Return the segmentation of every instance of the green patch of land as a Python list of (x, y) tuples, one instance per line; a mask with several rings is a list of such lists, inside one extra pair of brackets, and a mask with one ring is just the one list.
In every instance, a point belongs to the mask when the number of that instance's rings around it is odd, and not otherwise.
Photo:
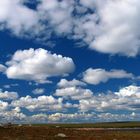
[(46, 126), (51, 128), (52, 126), (52, 128), (56, 127), (67, 128), (137, 128), (139, 127), (140, 129), (140, 122), (106, 122), (102, 123), (85, 123), (77, 124), (73, 123), (67, 124), (63, 124), (57, 123), (59, 124), (55, 123), (57, 124), (33, 124), (33, 126)]

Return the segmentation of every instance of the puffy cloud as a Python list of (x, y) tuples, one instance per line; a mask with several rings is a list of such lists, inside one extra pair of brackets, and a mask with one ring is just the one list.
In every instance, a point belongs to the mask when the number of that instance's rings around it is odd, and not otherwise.
[(60, 98), (57, 99), (52, 96), (40, 96), (36, 98), (32, 98), (32, 97), (28, 95), (29, 96), (23, 97), (20, 98), (20, 99), (12, 101), (11, 105), (15, 107), (20, 107), (28, 109), (30, 111), (53, 111), (53, 112), (57, 110), (62, 110), (63, 106), (63, 100), (64, 99)]
[(46, 50), (40, 48), (35, 50), (31, 48), (32, 49), (26, 50), (20, 50), (16, 52), (15, 53), (12, 57), (12, 59), (8, 62), (7, 63), (8, 67), (6, 71), (7, 77), (12, 79), (16, 79), (31, 80), (41, 83), (46, 82), (46, 80), (48, 77), (57, 76), (63, 76), (68, 74), (74, 71), (75, 66), (73, 61), (72, 59), (68, 57), (64, 57), (60, 55), (54, 54), (51, 53)]
[[(16, 107), (16, 108), (9, 110), (7, 110), (0, 112), (0, 122), (3, 123), (11, 122), (14, 123), (25, 122), (27, 116), (23, 113), (19, 111), (21, 111), (20, 108)], [(27, 120), (26, 123), (28, 122)]]
[(18, 93), (16, 92), (2, 91), (0, 88), (0, 99), (7, 100), (14, 100), (18, 98)]
[[(9, 29), (13, 31), (17, 35), (27, 35), (36, 37), (37, 40), (46, 40), (51, 37), (54, 32), (59, 36), (65, 36), (69, 38), (81, 40), (87, 44), (89, 48), (103, 53), (118, 54), (129, 56), (133, 57), (139, 54), (140, 45), (139, 38), (140, 34), (139, 29), (139, 14), (140, 5), (139, 0), (125, 0), (121, 1), (121, 0), (116, 1), (108, 0), (84, 0), (76, 1), (72, 0), (68, 1), (62, 0), (61, 1), (57, 0), (39, 0), (38, 5), (36, 2), (36, 9), (32, 9), (28, 7), (24, 4), (27, 0), (13, 0), (12, 2), (9, 0), (1, 0), (0, 5), (0, 26), (1, 30), (5, 29)], [(19, 13), (18, 16), (14, 13)]]
[[(26, 120), (28, 120), (28, 122), (33, 122), (40, 123), (44, 123), (48, 122), (48, 115), (46, 114), (41, 113), (39, 114), (35, 114), (31, 116), (26, 117)], [(26, 121), (25, 120), (25, 122), (26, 122)]]
[(0, 100), (0, 111), (3, 111), (8, 109), (9, 104), (6, 102), (4, 102)]
[(105, 83), (106, 82), (110, 79), (114, 79), (129, 78), (134, 78), (134, 77), (132, 73), (127, 73), (126, 71), (122, 70), (115, 70), (107, 71), (104, 69), (94, 69), (90, 68), (86, 70), (83, 74), (83, 81), (84, 81), (90, 84), (96, 85), (101, 83), (101, 82)]
[[(72, 99), (73, 100), (78, 100), (92, 97), (92, 93), (93, 94), (91, 90), (87, 89), (81, 88), (81, 86), (85, 86), (86, 84), (84, 82), (74, 79), (70, 81), (69, 81), (65, 79), (61, 79), (57, 85), (59, 88), (60, 89), (57, 89), (54, 95), (56, 96), (60, 96), (67, 99), (68, 98)], [(74, 105), (73, 106), (74, 108)]]
[(88, 113), (90, 114), (86, 113), (88, 114), (84, 113), (78, 113), (68, 114), (58, 113), (54, 113), (56, 114), (52, 114), (48, 116), (48, 120), (51, 122), (63, 122), (68, 121), (79, 122), (79, 120), (82, 121), (82, 120), (87, 121), (89, 121), (91, 118), (94, 119), (96, 118), (96, 114), (94, 113)]
[(140, 102), (140, 88), (139, 86), (135, 86), (131, 85), (130, 86), (122, 88), (117, 92), (113, 93), (101, 94), (99, 94), (88, 99), (83, 99), (79, 101), (79, 108), (82, 112), (83, 111), (87, 112), (91, 110), (102, 112), (103, 110), (103, 112), (109, 110), (107, 111), (116, 110), (123, 110), (132, 111), (139, 110)]
[(43, 94), (45, 90), (46, 89), (41, 88), (37, 88), (32, 91), (34, 95), (35, 94)]
[(134, 97), (132, 96), (139, 98), (140, 98), (140, 87), (138, 86), (131, 85), (127, 87), (125, 87), (120, 89), (120, 91), (115, 93), (117, 95), (121, 97)]
[(71, 32), (72, 31), (73, 23), (72, 15), (71, 15), (74, 8), (74, 0), (68, 1), (61, 0), (63, 1), (54, 0), (48, 1), (50, 0), (42, 0), (40, 4), (38, 6), (38, 11), (41, 18), (42, 19), (48, 21), (49, 24), (47, 24), (48, 27), (53, 28), (56, 33), (61, 35), (63, 34), (67, 34)]
[[(59, 35), (63, 35), (65, 33), (70, 37), (74, 39), (80, 39), (86, 43), (92, 49), (104, 53), (116, 54), (120, 54), (128, 56), (136, 56), (139, 52), (140, 47), (139, 38), (140, 31), (138, 30), (139, 26), (139, 11), (140, 7), (139, 0), (133, 0), (135, 1), (127, 0), (122, 1), (102, 0), (97, 1), (93, 0), (86, 0), (88, 1), (81, 0), (78, 2), (72, 0), (71, 2), (67, 1), (63, 1), (53, 0), (54, 1), (43, 0), (41, 6), (42, 7), (46, 7), (47, 11), (42, 8), (40, 10), (44, 12), (50, 17), (48, 21), (53, 27), (57, 33), (62, 33)], [(55, 17), (60, 17), (59, 19)], [(58, 26), (63, 25), (60, 27)], [(124, 11), (125, 8), (125, 13)]]
[(72, 113), (74, 114), (67, 113), (63, 114), (65, 113), (56, 113), (48, 115), (49, 114), (44, 114), (40, 113), (42, 114), (36, 114), (28, 117), (28, 121), (29, 120), (32, 122), (43, 122), (41, 123), (46, 122), (67, 122), (65, 121), (70, 122), (81, 122), (83, 121), (86, 122), (84, 121), (88, 122), (90, 120), (95, 120), (97, 116), (95, 113)]
[[(93, 94), (89, 98), (85, 98), (82, 94), (83, 91), (78, 89), (79, 93), (78, 93), (75, 98), (73, 95), (69, 95), (74, 91), (71, 91), (67, 92), (66, 90), (66, 95), (64, 95), (64, 99), (62, 98), (55, 98), (52, 96), (40, 96), (36, 98), (34, 98), (30, 96), (22, 97), (18, 99), (14, 100), (10, 103), (6, 102), (0, 100), (0, 111), (1, 109), (0, 118), (1, 122), (5, 122), (9, 121), (16, 122), (22, 122), (26, 123), (31, 122), (36, 122), (40, 123), (49, 122), (80, 122), (101, 121), (118, 121), (135, 120), (133, 119), (138, 120), (140, 116), (139, 112), (138, 114), (140, 103), (140, 87), (138, 86), (130, 85), (130, 86), (122, 88), (117, 92), (108, 93), (104, 94)], [(66, 103), (64, 100), (66, 96), (70, 96), (72, 100), (75, 100), (80, 99), (76, 104)], [(23, 113), (23, 109), (27, 109), (33, 113), (31, 116)], [(76, 108), (75, 112), (71, 113), (67, 110), (66, 109), (68, 108)], [(111, 113), (109, 112), (113, 112), (114, 111), (120, 111), (120, 113), (118, 114)], [(121, 113), (121, 111), (125, 111), (124, 110), (128, 112), (125, 114)], [(65, 89), (72, 89), (72, 87), (69, 87)], [(50, 111), (55, 113), (51, 114), (50, 115)], [(78, 97), (78, 96), (81, 92), (81, 96)], [(65, 110), (65, 113), (61, 113), (59, 112), (64, 112)], [(46, 112), (49, 112), (49, 113), (46, 114)], [(64, 89), (60, 89), (58, 90), (62, 90)], [(93, 113), (96, 112), (98, 113)]]
[[(101, 113), (97, 114), (93, 112), (89, 113), (61, 113), (47, 114), (43, 113), (31, 115), (29, 116), (21, 112), (15, 111), (15, 109), (14, 109), (10, 111), (8, 111), (0, 112), (0, 122), (3, 123), (11, 122), (16, 123), (27, 123), (25, 124), (32, 123), (45, 123), (50, 122), (48, 123), (60, 122), (64, 122), (62, 123), (69, 122), (80, 122), (78, 123), (84, 122), (88, 122), (88, 123), (92, 121), (97, 122), (101, 122), (106, 121), (104, 122), (121, 121), (128, 121), (139, 120), (140, 114), (138, 113), (134, 113), (134, 112), (126, 114), (122, 114), (106, 113)], [(133, 115), (134, 114), (136, 115)]]
[(129, 120), (129, 121), (134, 119), (134, 118), (134, 116), (136, 120), (137, 119), (138, 121), (140, 114), (136, 114), (135, 112), (135, 116), (132, 115), (133, 114), (122, 114), (106, 113), (99, 113), (97, 114), (93, 112), (89, 113), (76, 113), (70, 114), (58, 113), (52, 114), (48, 116), (48, 121), (53, 122), (67, 122), (65, 121), (72, 122), (91, 122), (89, 121), (99, 122), (97, 121), (101, 122), (106, 121), (104, 122), (115, 121), (124, 121)]
[[(0, 122), (3, 123), (11, 122), (22, 121), (22, 119), (26, 116), (20, 111), (22, 110), (18, 107), (14, 107), (16, 108), (11, 107), (11, 100), (16, 100), (18, 98), (18, 94), (15, 92), (7, 92), (9, 91), (2, 92), (2, 90), (0, 90)], [(7, 102), (5, 101), (1, 101), (4, 100), (8, 100)]]
[(38, 19), (37, 12), (25, 6), (21, 0), (1, 0), (0, 3), (0, 23), (2, 27), (2, 28), (6, 28), (11, 29), (14, 33), (20, 35), (18, 34), (25, 31), (29, 31), (27, 30), (31, 29), (33, 30), (33, 27), (37, 25), (38, 23)]
[(67, 87), (80, 86), (85, 86), (86, 84), (84, 82), (74, 79), (70, 81), (69, 81), (65, 79), (61, 79), (57, 85), (58, 87), (63, 88)]
[(79, 87), (80, 88), (76, 87), (66, 87), (68, 88), (57, 89), (54, 95), (59, 96), (61, 96), (65, 98), (70, 98), (74, 100), (78, 100), (92, 97), (92, 93), (93, 94), (91, 90), (87, 89), (83, 89)]
[(139, 14), (140, 5), (139, 0), (135, 0), (133, 1), (129, 0), (125, 0), (121, 1), (121, 0), (116, 1), (108, 0), (101, 0), (97, 1), (93, 0), (86, 0), (88, 1), (80, 0), (81, 4), (93, 10), (93, 12), (88, 12), (79, 18), (77, 20), (77, 16), (74, 20), (75, 21), (74, 28), (74, 34), (73, 34), (77, 40), (77, 38), (82, 40), (89, 45), (89, 49), (95, 50), (102, 53), (117, 54), (119, 54), (133, 57), (139, 54), (140, 46), (139, 37), (140, 33), (138, 29), (139, 27)]
[(126, 114), (122, 114), (108, 113), (101, 113), (97, 114), (93, 112), (89, 113), (64, 113), (66, 114), (62, 113), (56, 113), (48, 115), (49, 114), (37, 114), (27, 117), (26, 120), (28, 119), (28, 122), (30, 119), (30, 122), (38, 122), (42, 123), (51, 122), (49, 123), (56, 122), (77, 122), (75, 123), (80, 122), (78, 123), (84, 122), (88, 122), (88, 123), (92, 121), (97, 122), (103, 122), (103, 121), (107, 122), (111, 121), (109, 122), (116, 121), (130, 121), (134, 120), (135, 117), (135, 120), (139, 120), (140, 114), (136, 113), (135, 112), (135, 116), (133, 116), (134, 112)]
[[(38, 111), (41, 112), (52, 111), (54, 112), (58, 110), (59, 111), (66, 111), (67, 108), (73, 108), (77, 109), (81, 112), (88, 112), (93, 111), (104, 112), (109, 111), (107, 112), (118, 110), (137, 111), (139, 110), (140, 100), (140, 87), (131, 85), (130, 86), (122, 88), (117, 92), (111, 92), (104, 94), (94, 94), (88, 89), (83, 89), (79, 87), (70, 87), (59, 89), (57, 89), (54, 95), (57, 96), (61, 96), (64, 98), (55, 98), (52, 96), (40, 96), (36, 98), (32, 98), (31, 96), (22, 97), (19, 99), (12, 101), (11, 106), (14, 107), (26, 108), (30, 111), (34, 112)], [(72, 104), (67, 102), (64, 105), (63, 100), (69, 98), (72, 100), (78, 100), (79, 103)], [(8, 107), (8, 105), (6, 102), (6, 107)]]
[(95, 36), (95, 40), (90, 44), (90, 48), (91, 48), (104, 53), (110, 53), (115, 54), (117, 53), (129, 56), (135, 56), (138, 54), (139, 54), (140, 45), (139, 38), (140, 33), (138, 29), (139, 27), (139, 23), (140, 23), (139, 19), (140, 5), (139, 0), (133, 0), (135, 1), (127, 0), (122, 0), (124, 1), (119, 0), (119, 1), (106, 0), (102, 3), (104, 4), (99, 5), (98, 10), (98, 14), (100, 19), (98, 27), (99, 27), (100, 32)]

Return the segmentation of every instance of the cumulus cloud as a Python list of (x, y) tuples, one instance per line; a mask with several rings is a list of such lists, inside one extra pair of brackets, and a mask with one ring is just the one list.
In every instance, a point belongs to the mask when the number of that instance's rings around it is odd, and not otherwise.
[[(14, 109), (10, 111), (8, 111), (0, 112), (0, 122), (3, 123), (11, 122), (18, 123), (27, 123), (25, 124), (32, 123), (49, 123), (64, 122), (62, 123), (69, 122), (80, 122), (78, 123), (84, 122), (88, 122), (88, 123), (92, 121), (97, 122), (106, 121), (104, 122), (115, 121), (133, 121), (135, 117), (135, 120), (139, 120), (140, 114), (138, 113), (134, 113), (134, 112), (126, 114), (122, 114), (106, 113), (101, 113), (97, 114), (93, 112), (89, 113), (60, 113), (48, 114), (42, 113), (31, 115), (27, 115), (21, 112), (15, 111), (15, 109)], [(134, 114), (136, 115), (133, 115)]]
[(138, 54), (139, 54), (140, 45), (139, 38), (140, 33), (139, 30), (138, 31), (140, 21), (139, 20), (139, 14), (140, 4), (139, 0), (133, 0), (135, 1), (127, 0), (122, 0), (124, 1), (119, 0), (119, 1), (106, 0), (102, 3), (104, 4), (99, 5), (98, 10), (98, 14), (100, 18), (99, 25), (98, 24), (100, 32), (95, 36), (95, 41), (92, 41), (94, 42), (90, 44), (90, 48), (94, 49), (100, 52), (106, 53), (110, 53), (114, 54), (118, 53), (129, 56), (135, 56)]
[[(48, 116), (48, 121), (51, 122), (67, 122), (65, 121), (72, 122), (92, 122), (90, 121), (99, 122), (97, 121), (101, 122), (106, 121), (104, 122), (115, 121), (124, 121), (129, 120), (129, 121), (134, 119), (134, 116), (136, 120), (140, 119), (138, 118), (140, 115), (140, 114), (135, 113), (135, 116), (132, 115), (132, 113), (128, 114), (119, 114), (107, 113), (109, 112), (105, 113), (101, 113), (97, 114), (97, 113), (92, 112), (90, 113), (76, 113), (70, 114), (58, 113), (52, 114)], [(44, 116), (45, 118), (45, 115)]]
[(3, 111), (8, 109), (9, 104), (6, 102), (0, 100), (0, 111)]
[(69, 81), (65, 79), (61, 79), (58, 83), (57, 86), (60, 88), (56, 90), (54, 94), (56, 96), (60, 96), (66, 99), (78, 100), (92, 97), (93, 92), (89, 89), (86, 89), (82, 88), (82, 86), (86, 86), (87, 85), (83, 82), (75, 79)]
[[(119, 54), (133, 57), (139, 54), (140, 46), (139, 35), (140, 37), (139, 26), (139, 14), (140, 5), (139, 0), (122, 0), (115, 1), (109, 0), (82, 0), (76, 1), (72, 0), (68, 1), (62, 0), (39, 0), (38, 5), (36, 2), (36, 9), (32, 9), (28, 7), (24, 4), (27, 0), (12, 0), (14, 1), (6, 0), (2, 0), (0, 3), (0, 26), (1, 30), (8, 29), (12, 31), (15, 34), (19, 36), (23, 34), (36, 37), (36, 40), (40, 40), (49, 39), (52, 35), (54, 33), (59, 36), (64, 36), (72, 39), (81, 40), (81, 42), (85, 42), (89, 48), (95, 50), (99, 52), (113, 54)], [(18, 16), (15, 14), (18, 13)], [(30, 3), (30, 1), (27, 2)]]
[(0, 99), (7, 100), (14, 100), (18, 98), (18, 93), (16, 92), (2, 91), (2, 89), (0, 89)]
[(55, 31), (55, 33), (60, 35), (67, 34), (71, 33), (73, 25), (73, 23), (72, 14), (71, 16), (74, 6), (74, 0), (68, 1), (61, 0), (63, 1), (54, 0), (48, 1), (50, 0), (42, 0), (40, 4), (39, 3), (37, 10), (38, 8), (38, 12), (41, 18), (42, 19), (48, 21), (48, 22), (47, 26), (51, 28)]
[(10, 110), (5, 110), (1, 112), (0, 113), (0, 122), (3, 123), (11, 122), (14, 123), (18, 123), (25, 122), (25, 119), (27, 124), (29, 122), (26, 120), (27, 116), (23, 113), (19, 111), (21, 111), (20, 108), (16, 107), (17, 108), (14, 108)]
[(28, 95), (29, 96), (23, 97), (20, 98), (20, 99), (12, 101), (11, 105), (15, 107), (20, 107), (28, 109), (30, 111), (51, 111), (53, 112), (57, 110), (62, 110), (63, 106), (63, 100), (64, 99), (60, 98), (57, 99), (52, 96), (40, 96), (36, 98), (32, 98), (32, 97)]
[(85, 86), (86, 84), (84, 82), (74, 79), (70, 81), (69, 81), (65, 79), (61, 79), (57, 85), (58, 87), (63, 88), (67, 87), (80, 86)]
[(57, 96), (61, 96), (65, 98), (69, 98), (74, 100), (78, 100), (92, 97), (92, 93), (93, 94), (91, 90), (87, 89), (83, 89), (79, 87), (66, 87), (68, 88), (57, 89), (54, 95)]
[(122, 88), (121, 88), (119, 92), (115, 92), (115, 94), (121, 97), (134, 97), (132, 96), (140, 98), (140, 87), (138, 86), (130, 85), (130, 86)]
[[(124, 111), (132, 112), (131, 117), (135, 117), (138, 115), (136, 115), (139, 109), (140, 103), (140, 88), (139, 86), (129, 85), (131, 86), (120, 88), (121, 89), (117, 92), (102, 93), (94, 94), (91, 91), (87, 89), (83, 89), (79, 87), (70, 87), (59, 89), (57, 89), (54, 95), (57, 96), (61, 96), (61, 98), (56, 98), (52, 96), (40, 96), (36, 98), (30, 97), (32, 96), (20, 97), (19, 99), (13, 100), (10, 104), (10, 105), (6, 102), (1, 101), (0, 104), (1, 110), (6, 110), (10, 107), (14, 107), (16, 111), (21, 112), (21, 110), (25, 108), (31, 112), (41, 112), (39, 113), (46, 112), (64, 112), (70, 113), (67, 109), (71, 108), (76, 109), (76, 112), (87, 112), (89, 113), (93, 111), (94, 112), (98, 112), (97, 116), (98, 115), (107, 112), (109, 113), (113, 111)], [(62, 116), (57, 114), (58, 115), (50, 116), (49, 117), (50, 120), (59, 120), (58, 118)], [(71, 103), (71, 100), (75, 100), (78, 101), (74, 104)], [(67, 101), (68, 97), (70, 99), (68, 103)]]
[(96, 114), (94, 113), (88, 113), (90, 114), (86, 113), (80, 113), (68, 114), (58, 113), (54, 113), (56, 114), (52, 114), (48, 116), (48, 120), (51, 122), (61, 122), (70, 121), (77, 122), (75, 121), (79, 122), (79, 120), (89, 121), (90, 118), (91, 120), (91, 116), (93, 120), (94, 119), (96, 118)]
[(74, 114), (68, 113), (56, 113), (48, 115), (49, 114), (36, 114), (31, 116), (27, 116), (26, 119), (27, 120), (28, 118), (28, 122), (30, 119), (30, 122), (47, 123), (46, 122), (52, 123), (53, 122), (64, 122), (62, 123), (69, 122), (77, 122), (75, 123), (80, 122), (78, 123), (84, 122), (88, 122), (88, 123), (92, 121), (96, 122), (100, 122), (105, 121), (105, 122), (114, 121), (127, 121), (125, 120), (129, 121), (133, 120), (135, 117), (135, 120), (139, 120), (140, 115), (139, 113), (135, 113), (135, 116), (133, 116), (134, 112), (126, 114), (121, 114), (107, 113), (109, 112), (105, 113), (101, 113), (97, 114), (93, 112), (89, 113), (72, 113)]
[[(5, 122), (9, 121), (18, 122), (41, 122), (39, 123), (48, 122), (80, 122), (101, 121), (116, 121), (121, 120), (119, 121), (128, 120), (138, 120), (140, 116), (139, 112), (138, 114), (140, 103), (140, 88), (139, 86), (129, 85), (131, 86), (120, 88), (121, 89), (117, 92), (111, 92), (103, 94), (93, 94), (91, 93), (89, 98), (88, 98), (81, 93), (85, 90), (84, 89), (80, 90), (78, 88), (77, 93), (73, 92), (72, 87), (68, 87), (66, 91), (64, 95), (62, 95), (65, 92), (63, 92), (64, 88), (60, 89), (62, 92), (55, 92), (57, 93), (63, 93), (59, 95), (64, 97), (62, 98), (55, 98), (52, 96), (40, 96), (36, 98), (30, 97), (32, 96), (21, 97), (18, 99), (14, 100), (10, 103), (3, 101), (0, 100), (0, 108), (1, 112), (0, 115), (1, 121)], [(66, 103), (64, 100), (66, 96), (70, 96), (72, 100), (78, 100), (78, 102), (74, 104), (70, 103)], [(28, 115), (23, 113), (23, 109), (26, 109), (33, 113), (33, 115)], [(122, 113), (118, 114), (110, 113), (113, 111), (124, 111), (124, 110), (128, 112), (125, 114)], [(76, 112), (71, 113), (67, 110), (65, 110), (69, 108), (73, 108), (76, 109)], [(45, 113), (47, 112), (51, 112), (52, 113), (47, 114)], [(76, 95), (75, 96), (71, 94), (72, 92)], [(67, 92), (68, 90), (69, 88), (69, 92)], [(93, 112), (98, 112), (96, 113)]]
[(31, 28), (33, 31), (33, 27), (37, 25), (38, 23), (38, 17), (36, 11), (32, 10), (25, 6), (21, 0), (1, 0), (0, 3), (0, 22), (2, 30), (4, 28), (6, 28), (12, 30), (15, 34), (19, 35), (19, 33), (30, 30)]
[(140, 102), (140, 88), (139, 86), (135, 86), (131, 85), (130, 86), (122, 88), (117, 92), (104, 94), (99, 94), (95, 96), (91, 96), (93, 97), (89, 99), (83, 99), (79, 101), (79, 109), (82, 111), (88, 112), (90, 110), (94, 110), (101, 112), (115, 110), (121, 110), (134, 111), (139, 110)]
[(46, 91), (45, 90), (44, 88), (37, 88), (32, 91), (33, 93), (33, 94), (39, 95), (37, 94), (42, 94)]
[(8, 78), (15, 79), (30, 80), (35, 81), (41, 83), (47, 82), (47, 78), (54, 76), (62, 76), (67, 75), (72, 72), (73, 72), (75, 67), (74, 63), (72, 59), (68, 57), (64, 57), (60, 55), (54, 54), (51, 53), (44, 49), (37, 49), (35, 50), (31, 48), (28, 50), (20, 50), (16, 51), (11, 60), (7, 62), (8, 67), (6, 71), (6, 74)]
[(122, 70), (114, 70), (116, 69), (108, 71), (107, 71), (104, 69), (94, 69), (90, 68), (86, 70), (83, 74), (83, 81), (84, 81), (90, 84), (96, 85), (101, 83), (102, 82), (104, 83), (111, 79), (115, 79), (130, 78), (134, 78), (133, 74), (131, 73), (127, 73), (126, 71)]

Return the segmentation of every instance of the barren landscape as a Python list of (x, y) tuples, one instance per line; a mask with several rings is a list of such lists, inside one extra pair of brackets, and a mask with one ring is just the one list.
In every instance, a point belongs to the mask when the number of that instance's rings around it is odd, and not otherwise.
[(0, 128), (0, 139), (3, 140), (59, 140), (63, 139), (68, 140), (139, 140), (140, 138), (140, 123), (136, 122), (138, 123), (107, 123), (87, 124), (50, 124), (38, 125), (17, 125), (5, 126)]

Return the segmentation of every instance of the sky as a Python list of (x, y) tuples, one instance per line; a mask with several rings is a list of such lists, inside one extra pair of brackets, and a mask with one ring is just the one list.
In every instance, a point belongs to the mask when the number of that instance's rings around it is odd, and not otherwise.
[(80, 0), (1, 0), (0, 3), (0, 122), (25, 123), (54, 123), (58, 122), (63, 123), (81, 123), (121, 121), (138, 121), (140, 117), (140, 39), (140, 32), (139, 28), (140, 22), (139, 18), (140, 10), (140, 1), (138, 0)]

